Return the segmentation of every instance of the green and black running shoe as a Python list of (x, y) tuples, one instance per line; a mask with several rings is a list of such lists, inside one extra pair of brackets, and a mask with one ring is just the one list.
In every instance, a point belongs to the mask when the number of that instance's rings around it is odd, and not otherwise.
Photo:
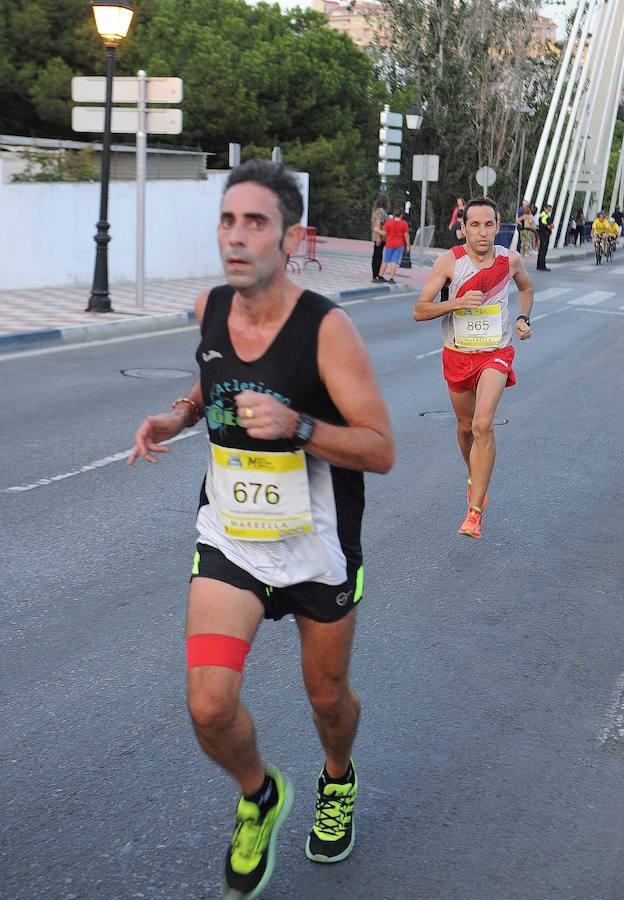
[(267, 766), (267, 773), (274, 781), (277, 791), (277, 800), (263, 815), (259, 806), (241, 796), (237, 806), (235, 826), (226, 860), (223, 893), (224, 900), (250, 900), (259, 896), (270, 880), (275, 864), (275, 845), (279, 829), (291, 810), (294, 794), (292, 782), (275, 767)]
[(358, 779), (352, 759), (344, 783), (331, 782), (325, 768), (320, 774), (318, 782), (315, 817), (315, 821), (306, 843), (306, 856), (311, 860), (322, 863), (335, 863), (343, 860), (350, 854), (355, 842), (354, 803), (358, 788)]

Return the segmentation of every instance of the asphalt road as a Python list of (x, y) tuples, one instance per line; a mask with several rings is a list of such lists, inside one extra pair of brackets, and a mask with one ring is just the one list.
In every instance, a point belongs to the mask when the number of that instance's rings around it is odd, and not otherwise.
[[(349, 309), (370, 350), (396, 429), (399, 457), (391, 475), (367, 477), (368, 503), (364, 534), (367, 577), (352, 670), (364, 710), (355, 756), (361, 778), (357, 848), (347, 862), (328, 868), (309, 863), (302, 852), (313, 811), (315, 778), (323, 761), (299, 677), (296, 628), (290, 620), (264, 625), (247, 663), (244, 696), (254, 715), (264, 754), (292, 775), (297, 791), (294, 810), (281, 835), (279, 860), (266, 899), (313, 900), (334, 896), (358, 900), (519, 900), (523, 898), (618, 900), (624, 895), (624, 742), (623, 449), (622, 369), (624, 331), (623, 252), (613, 266), (561, 265), (535, 277), (534, 340), (517, 346), (517, 385), (503, 396), (497, 430), (498, 456), (481, 543), (456, 536), (465, 508), (465, 481), (440, 366), (439, 323), (412, 324), (410, 296), (354, 303)], [(130, 449), (134, 428), (147, 412), (163, 409), (193, 381), (196, 332), (189, 331), (1, 360), (2, 452), (0, 495), (3, 624), (0, 633), (3, 701), (0, 896), (11, 899), (48, 898), (187, 900), (216, 897), (236, 799), (233, 784), (199, 753), (185, 710), (183, 619), (194, 537), (193, 517), (207, 449), (200, 430), (177, 443), (157, 467), (129, 467), (114, 455)], [(189, 372), (174, 380), (127, 378), (119, 370), (138, 367), (174, 368)]]

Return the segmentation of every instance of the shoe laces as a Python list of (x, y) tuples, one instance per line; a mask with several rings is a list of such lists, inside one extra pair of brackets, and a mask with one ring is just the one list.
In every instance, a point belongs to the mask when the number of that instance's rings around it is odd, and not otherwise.
[(268, 840), (267, 817), (260, 819), (253, 809), (242, 811), (238, 809), (235, 827), (231, 843), (231, 854), (236, 853), (246, 859), (250, 859), (261, 854)]
[(317, 792), (315, 823), (315, 827), (318, 832), (336, 837), (342, 836), (345, 832), (345, 828), (350, 822), (354, 804), (355, 792), (353, 784), (341, 785), (330, 784), (325, 786), (324, 790)]

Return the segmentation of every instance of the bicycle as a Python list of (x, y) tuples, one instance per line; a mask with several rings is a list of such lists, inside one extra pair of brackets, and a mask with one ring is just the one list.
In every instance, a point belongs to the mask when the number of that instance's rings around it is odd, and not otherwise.
[(607, 249), (606, 258), (608, 262), (612, 261), (615, 254), (617, 248), (617, 244), (615, 236), (609, 236), (607, 240)]
[(604, 253), (604, 249), (602, 236), (597, 235), (593, 235), (594, 248), (596, 260), (596, 266), (601, 265), (602, 261), (602, 257)]

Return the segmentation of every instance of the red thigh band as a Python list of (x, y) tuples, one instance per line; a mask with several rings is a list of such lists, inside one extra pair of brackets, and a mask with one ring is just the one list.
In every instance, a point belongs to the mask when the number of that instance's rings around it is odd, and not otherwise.
[(193, 635), (187, 638), (187, 669), (202, 666), (219, 666), (228, 668), (242, 673), (246, 657), (251, 647), (250, 643), (245, 640), (227, 635), (207, 633)]

